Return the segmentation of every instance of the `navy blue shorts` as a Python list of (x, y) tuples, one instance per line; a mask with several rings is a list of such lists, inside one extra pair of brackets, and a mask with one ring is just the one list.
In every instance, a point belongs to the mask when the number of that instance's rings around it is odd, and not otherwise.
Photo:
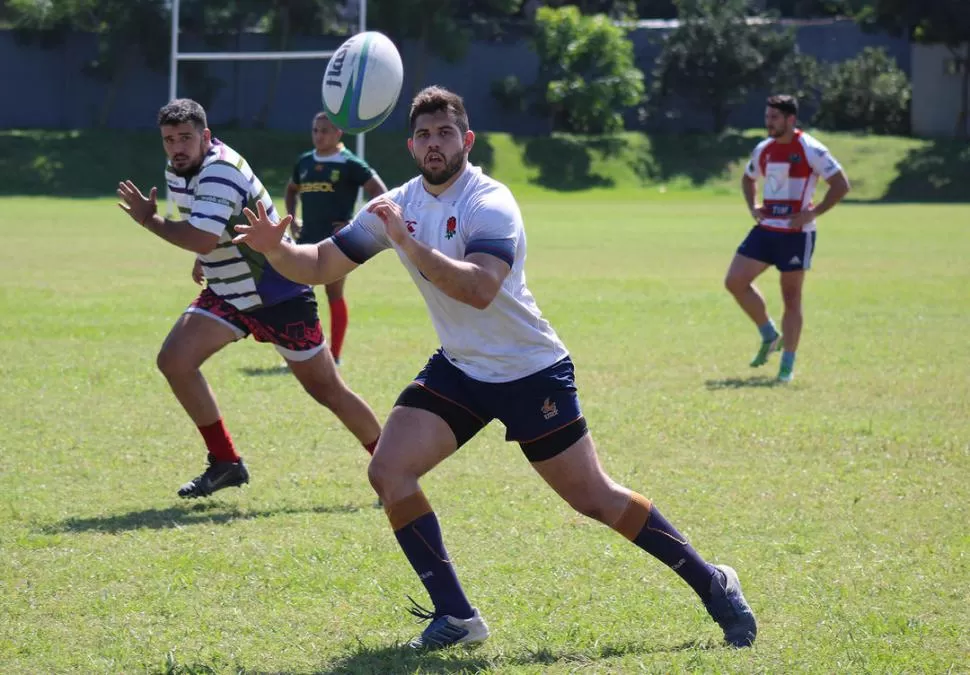
[(754, 226), (737, 250), (738, 254), (772, 265), (782, 272), (810, 269), (816, 241), (816, 232), (786, 232), (768, 229), (764, 227)]
[(529, 462), (544, 461), (567, 449), (587, 433), (586, 423), (581, 411), (575, 381), (573, 364), (568, 356), (553, 365), (527, 377), (504, 383), (487, 383), (471, 378), (451, 363), (440, 350), (433, 355), (414, 381), (399, 396), (396, 405), (427, 410), (441, 417), (452, 428), (459, 448), (493, 419), (499, 419), (506, 427), (506, 440), (518, 442)]

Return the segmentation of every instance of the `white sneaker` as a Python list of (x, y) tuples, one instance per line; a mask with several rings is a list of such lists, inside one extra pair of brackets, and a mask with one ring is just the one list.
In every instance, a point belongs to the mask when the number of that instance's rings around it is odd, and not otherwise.
[(411, 640), (408, 644), (411, 648), (419, 650), (430, 650), (439, 649), (459, 644), (474, 645), (484, 642), (489, 636), (490, 632), (488, 627), (478, 610), (473, 608), (474, 615), (467, 619), (458, 619), (449, 615), (445, 615), (436, 617), (426, 610), (420, 615), (411, 610), (416, 616), (431, 619), (431, 622), (420, 635)]

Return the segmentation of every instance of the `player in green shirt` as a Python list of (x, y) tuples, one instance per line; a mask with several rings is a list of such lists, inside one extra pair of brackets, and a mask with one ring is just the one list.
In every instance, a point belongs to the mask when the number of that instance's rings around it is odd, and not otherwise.
[[(385, 192), (387, 188), (375, 171), (362, 159), (346, 148), (341, 141), (342, 133), (322, 111), (314, 117), (312, 123), (312, 137), (314, 149), (301, 155), (294, 166), (292, 177), (286, 189), (285, 200), (286, 212), (294, 216), (291, 230), (298, 243), (319, 243), (347, 224), (353, 217), (358, 191), (362, 186), (369, 200)], [(341, 350), (348, 324), (348, 308), (343, 294), (344, 278), (325, 286), (329, 304), (330, 322), (330, 348), (335, 361), (339, 363)], [(297, 219), (297, 196), (301, 198), (302, 219)]]

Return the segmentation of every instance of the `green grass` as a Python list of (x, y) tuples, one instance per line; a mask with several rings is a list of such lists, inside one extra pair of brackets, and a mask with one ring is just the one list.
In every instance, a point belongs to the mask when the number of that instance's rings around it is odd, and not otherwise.
[[(647, 195), (702, 190), (710, 194), (737, 194), (742, 169), (763, 131), (753, 130), (742, 133), (731, 131), (720, 136), (702, 135), (671, 136), (630, 133), (602, 139), (557, 135), (546, 138), (518, 138), (502, 133), (480, 133), (471, 159), (524, 195), (552, 190), (563, 192), (598, 191), (639, 199)], [(104, 131), (0, 131), (0, 195), (86, 197), (111, 195), (119, 180), (131, 178), (141, 185), (160, 185), (164, 158), (156, 131), (130, 132)], [(847, 169), (854, 187), (852, 201), (970, 202), (970, 146), (951, 140), (927, 140), (821, 132), (816, 135), (826, 143)], [(241, 152), (271, 190), (281, 193), (297, 156), (309, 147), (308, 135), (266, 131), (216, 129), (214, 133)], [(366, 155), (389, 185), (398, 184), (414, 175), (413, 162), (404, 150), (405, 132), (381, 131), (368, 135)]]
[[(746, 226), (740, 199), (656, 194), (649, 202), (618, 196), (529, 194), (522, 201), (529, 234), (529, 281), (536, 298), (574, 354), (584, 408), (607, 470), (615, 479), (650, 497), (706, 556), (736, 566), (762, 626), (753, 650), (729, 651), (689, 589), (675, 575), (606, 528), (578, 517), (542, 483), (496, 424), (423, 480), (468, 593), (493, 628), (493, 638), (480, 649), (414, 656), (396, 647), (420, 629), (404, 611), (407, 594), (425, 598), (366, 482), (366, 457), (349, 434), (281, 372), (273, 348), (246, 341), (217, 354), (204, 369), (254, 477), (251, 485), (199, 503), (181, 503), (173, 492), (203, 465), (201, 441), (153, 365), (155, 354), (172, 321), (194, 296), (189, 256), (134, 227), (109, 200), (2, 199), (4, 245), (0, 252), (0, 376), (0, 673), (670, 673), (925, 673), (966, 672), (970, 657), (967, 581), (970, 576), (970, 370), (966, 340), (970, 329), (969, 206), (842, 205), (825, 218), (806, 292), (807, 321), (795, 382), (787, 388), (767, 386), (777, 362), (754, 374), (747, 366), (758, 336), (721, 287), (722, 274)], [(352, 309), (343, 376), (383, 415), (437, 344), (419, 297), (395, 258), (385, 253), (352, 275), (348, 288)], [(761, 284), (777, 317), (777, 275), (769, 272)]]

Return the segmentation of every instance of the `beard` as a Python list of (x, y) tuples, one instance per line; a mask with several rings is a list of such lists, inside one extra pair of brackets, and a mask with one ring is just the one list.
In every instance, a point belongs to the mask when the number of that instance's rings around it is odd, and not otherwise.
[(767, 127), (768, 136), (774, 138), (778, 138), (783, 136), (790, 130), (784, 126), (780, 127)]
[(177, 168), (173, 162), (172, 167), (173, 173), (180, 178), (190, 178), (198, 172), (201, 166), (201, 161), (197, 164), (190, 164), (181, 169)]
[[(186, 164), (180, 169), (176, 167), (174, 158), (170, 160), (173, 172), (180, 178), (189, 178), (196, 174), (199, 170), (205, 157), (204, 147), (204, 143), (200, 142), (200, 155), (198, 161)], [(188, 155), (178, 155), (176, 158), (189, 160)]]
[(435, 186), (444, 184), (460, 171), (465, 160), (465, 156), (464, 152), (460, 152), (451, 158), (447, 158), (443, 153), (435, 153), (444, 159), (444, 166), (437, 170), (432, 170), (427, 168), (425, 163), (427, 160), (417, 162), (419, 170), (425, 180), (431, 185)]

